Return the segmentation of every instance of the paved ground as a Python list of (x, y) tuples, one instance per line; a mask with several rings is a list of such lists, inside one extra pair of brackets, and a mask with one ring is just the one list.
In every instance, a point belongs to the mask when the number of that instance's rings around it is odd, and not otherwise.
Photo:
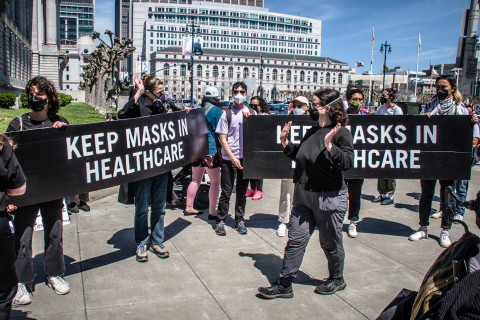
[[(241, 237), (233, 228), (233, 220), (228, 220), (227, 237), (216, 237), (211, 222), (206, 220), (206, 214), (195, 217), (185, 217), (180, 209), (166, 211), (166, 247), (170, 250), (170, 258), (162, 260), (151, 254), (149, 263), (137, 263), (134, 256), (135, 248), (133, 232), (133, 207), (120, 204), (111, 196), (91, 203), (92, 211), (71, 216), (72, 223), (64, 227), (64, 251), (67, 270), (65, 279), (71, 283), (71, 292), (64, 296), (58, 296), (44, 284), (45, 278), (42, 265), (43, 231), (34, 232), (34, 259), (37, 276), (33, 304), (13, 309), (13, 319), (251, 319), (374, 319), (402, 288), (417, 290), (425, 273), (442, 249), (438, 244), (440, 219), (432, 219), (430, 239), (417, 242), (408, 242), (407, 237), (418, 225), (419, 180), (399, 180), (395, 206), (380, 206), (369, 201), (376, 195), (376, 180), (365, 180), (361, 215), (362, 221), (358, 224), (359, 237), (354, 239), (344, 236), (346, 254), (345, 275), (348, 288), (331, 296), (321, 296), (313, 292), (318, 280), (328, 276), (325, 257), (319, 246), (317, 230), (310, 242), (298, 277), (294, 285), (294, 299), (264, 300), (257, 297), (257, 287), (266, 285), (278, 275), (286, 239), (276, 236), (279, 181), (265, 180), (265, 197), (259, 201), (248, 200), (246, 222), (249, 234)], [(468, 198), (473, 198), (480, 187), (480, 166), (473, 170)], [(480, 234), (474, 223), (474, 215), (468, 211), (465, 219), (475, 233)], [(458, 239), (464, 230), (457, 225), (451, 232), (453, 239)], [(439, 206), (437, 197), (433, 206)]]

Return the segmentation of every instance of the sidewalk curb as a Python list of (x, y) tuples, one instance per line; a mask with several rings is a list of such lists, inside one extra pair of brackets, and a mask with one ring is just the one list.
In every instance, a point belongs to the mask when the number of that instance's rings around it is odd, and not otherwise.
[(115, 186), (113, 187), (107, 188), (94, 191), (90, 192), (89, 195), (89, 201), (94, 201), (99, 200), (114, 194), (118, 193), (119, 189), (119, 186)]

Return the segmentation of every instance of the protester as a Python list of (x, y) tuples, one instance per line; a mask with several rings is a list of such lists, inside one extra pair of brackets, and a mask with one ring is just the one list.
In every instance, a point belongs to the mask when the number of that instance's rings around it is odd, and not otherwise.
[[(358, 89), (358, 87), (352, 83), (351, 83), (347, 85), (346, 93), (347, 93), (352, 90), (357, 89)], [(344, 100), (343, 103), (344, 110), (346, 111), (349, 107), (350, 106), (348, 102), (348, 97), (347, 100)]]
[[(394, 103), (396, 96), (397, 91), (393, 88), (382, 90), (380, 102), (382, 104), (377, 110), (376, 115), (403, 115), (403, 111), (399, 106)], [(396, 187), (396, 179), (379, 178), (377, 184), (377, 189), (380, 195), (371, 201), (374, 202), (379, 202), (383, 205), (389, 205), (394, 204), (394, 195)]]
[[(134, 197), (135, 207), (134, 230), (137, 247), (136, 252), (136, 260), (139, 262), (148, 262), (148, 248), (160, 258), (168, 258), (169, 254), (164, 245), (164, 221), (168, 178), (169, 172), (135, 182), (134, 185), (135, 195)], [(154, 76), (146, 75), (143, 80), (139, 80), (137, 74), (134, 78), (137, 89), (135, 94), (131, 97), (129, 101), (118, 114), (121, 119), (150, 116), (166, 113), (165, 103), (164, 86), (163, 82)], [(151, 233), (149, 236), (148, 227), (148, 208), (149, 202), (151, 205), (151, 215), (150, 219)]]
[(243, 121), (244, 115), (256, 114), (255, 111), (245, 106), (245, 102), (247, 94), (247, 85), (243, 82), (237, 82), (233, 84), (232, 90), (234, 97), (234, 103), (231, 109), (227, 109), (222, 115), (216, 129), (216, 133), (220, 134), (220, 140), (222, 147), (221, 180), (221, 194), (219, 199), (215, 231), (217, 235), (226, 236), (225, 221), (228, 215), (230, 199), (234, 182), (236, 177), (235, 228), (239, 234), (247, 234), (247, 229), (244, 222), (246, 199), (245, 195), (248, 185), (248, 180), (243, 178)]
[[(263, 179), (249, 179), (251, 189), (247, 190), (246, 197), (252, 197), (252, 200), (260, 200), (263, 196)], [(250, 101), (249, 107), (253, 109), (260, 115), (266, 115), (270, 114), (266, 101), (262, 98), (258, 96), (253, 96)]]
[(295, 192), (290, 222), (289, 239), (285, 249), (282, 269), (278, 280), (269, 287), (258, 288), (262, 296), (269, 299), (278, 298), (293, 298), (292, 282), (299, 269), (310, 237), (316, 227), (318, 227), (321, 246), (327, 258), (329, 273), (329, 278), (325, 279), (314, 291), (320, 294), (332, 294), (345, 288), (346, 284), (343, 277), (344, 259), (344, 251), (342, 237), (343, 222), (347, 208), (347, 196), (342, 171), (351, 168), (353, 164), (353, 145), (351, 133), (344, 127), (347, 121), (346, 115), (339, 92), (331, 89), (325, 89), (314, 92), (310, 117), (319, 123), (308, 130), (299, 145), (294, 145), (287, 140), (292, 122), (286, 123), (279, 138), (284, 148), (284, 153), (296, 162), (294, 174)]
[[(287, 228), (290, 218), (293, 197), (295, 184), (294, 185), (293, 179), (282, 179), (280, 187), (279, 210), (279, 218), (278, 216), (279, 225), (276, 231), (277, 236), (282, 237), (286, 236)], [(309, 106), (309, 102), (307, 98), (303, 96), (299, 96), (292, 100), (288, 110), (288, 114), (300, 115), (304, 115), (308, 110)]]
[[(364, 179), (344, 179), (347, 186), (348, 194), (349, 205), (348, 212), (348, 218), (350, 221), (347, 233), (349, 237), (355, 238), (358, 235), (357, 230), (357, 224), (359, 220), (359, 215), (361, 204), (361, 195)], [(346, 113), (349, 115), (364, 115), (369, 114), (368, 110), (362, 107), (364, 98), (363, 92), (359, 89), (351, 89), (346, 95), (348, 106)]]
[(16, 257), (14, 227), (12, 221), (11, 213), (17, 208), (9, 203), (9, 196), (18, 196), (24, 194), (26, 189), (26, 178), (16, 158), (12, 147), (3, 133), (0, 133), (0, 229), (0, 319), (10, 319), (11, 306), (17, 291), (18, 281), (15, 268), (15, 263)]
[[(24, 305), (32, 302), (31, 288), (29, 284), (33, 283), (35, 275), (33, 267), (32, 246), (33, 229), (39, 210), (43, 220), (45, 249), (44, 258), (44, 271), (47, 277), (47, 283), (56, 293), (61, 295), (69, 293), (70, 289), (69, 283), (63, 277), (65, 270), (63, 251), (63, 225), (62, 216), (63, 198), (17, 208), (14, 221), (15, 231), (15, 247), (17, 252), (16, 269), (18, 280), (18, 290), (14, 300), (15, 304)], [(38, 76), (28, 82), (25, 91), (28, 97), (28, 106), (32, 111), (12, 120), (7, 128), (9, 132), (53, 127), (59, 129), (68, 125), (68, 120), (57, 115), (60, 105), (54, 84), (44, 77)]]
[(192, 180), (187, 190), (187, 196), (185, 214), (189, 215), (201, 213), (193, 208), (193, 202), (206, 169), (210, 180), (209, 199), (209, 217), (213, 218), (216, 214), (215, 210), (219, 196), (220, 178), (220, 169), (221, 157), (218, 153), (217, 147), (220, 144), (218, 134), (214, 132), (223, 113), (220, 107), (220, 101), (218, 97), (218, 90), (214, 87), (208, 87), (205, 92), (201, 105), (204, 111), (207, 123), (208, 144), (209, 148), (208, 154), (192, 163)]
[(79, 213), (79, 210), (86, 211), (84, 212), (88, 212), (90, 211), (90, 207), (87, 203), (89, 200), (89, 194), (87, 193), (82, 193), (78, 195), (79, 200), (79, 204), (77, 206), (77, 195), (73, 196), (65, 197), (65, 201), (67, 206), (67, 209), (69, 213)]
[[(432, 115), (460, 115), (468, 113), (462, 102), (462, 96), (458, 90), (455, 79), (449, 75), (442, 75), (436, 79), (436, 85), (437, 95), (425, 108), (422, 113), (429, 117)], [(409, 237), (409, 240), (414, 241), (428, 238), (428, 231), (429, 219), (431, 211), (432, 201), (437, 180), (421, 180), (421, 196), (419, 204), (419, 222), (420, 228)], [(440, 186), (440, 209), (442, 213), (441, 229), (439, 244), (443, 247), (448, 247), (451, 243), (449, 235), (449, 230), (451, 227), (451, 222), (445, 214), (445, 202), (444, 191), (447, 186), (453, 186), (454, 180), (439, 180)], [(477, 124), (478, 120), (476, 115), (472, 115), (472, 122)]]

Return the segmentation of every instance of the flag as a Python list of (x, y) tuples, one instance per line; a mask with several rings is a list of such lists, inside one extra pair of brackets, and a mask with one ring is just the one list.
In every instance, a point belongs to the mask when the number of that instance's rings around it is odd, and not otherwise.
[(334, 63), (328, 58), (326, 58), (327, 65), (333, 65)]
[(360, 61), (355, 61), (356, 65), (357, 68), (362, 67), (364, 67), (364, 63)]
[(372, 27), (372, 48), (374, 45), (374, 37), (375, 39), (374, 34), (374, 24)]
[(383, 70), (390, 71), (390, 68), (388, 66), (384, 65), (383, 66)]
[(294, 61), (296, 67), (297, 65), (297, 60), (295, 54), (294, 56)]
[(439, 75), (435, 68), (433, 68), (432, 71), (432, 76), (437, 76), (438, 78)]

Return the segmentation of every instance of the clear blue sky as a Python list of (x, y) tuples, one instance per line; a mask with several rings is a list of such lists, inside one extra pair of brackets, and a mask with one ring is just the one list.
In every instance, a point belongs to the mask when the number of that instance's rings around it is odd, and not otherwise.
[[(350, 0), (305, 0), (301, 1), (289, 0), (265, 0), (265, 7), (269, 8), (271, 12), (276, 12), (303, 16), (322, 20), (322, 55), (346, 62), (353, 68), (356, 60), (361, 61), (365, 64), (365, 68), (358, 68), (357, 72), (369, 71), (372, 29), (372, 23), (375, 23), (375, 39), (373, 72), (380, 73), (384, 55), (379, 52), (380, 44), (387, 40), (392, 46), (392, 54), (387, 56), (387, 63), (388, 67), (401, 66), (414, 71), (416, 67), (418, 36), (418, 30), (421, 29), (422, 49), (420, 54), (419, 71), (428, 68), (430, 64), (454, 63), (455, 61), (462, 9), (470, 6), (470, 0), (405, 0), (401, 1), (389, 0), (385, 1), (367, 0), (356, 1)], [(96, 0), (95, 29), (102, 34), (107, 27), (114, 32), (114, 0)]]

